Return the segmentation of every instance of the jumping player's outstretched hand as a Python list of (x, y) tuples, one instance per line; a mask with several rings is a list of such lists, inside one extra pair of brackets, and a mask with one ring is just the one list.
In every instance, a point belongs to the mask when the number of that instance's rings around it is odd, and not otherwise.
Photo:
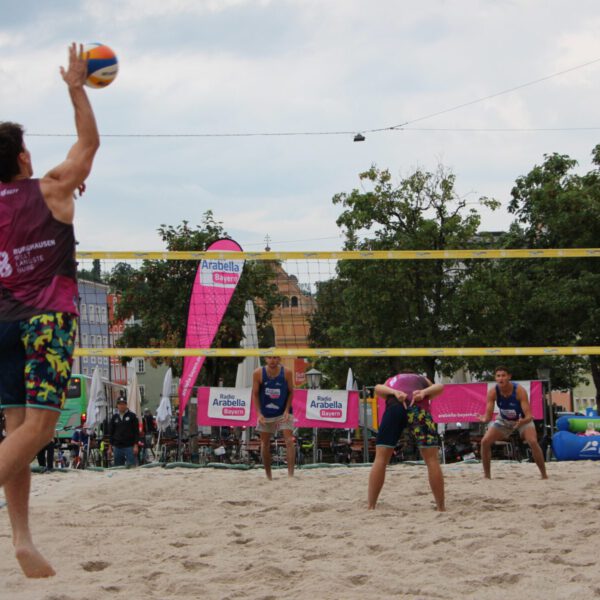
[(480, 414), (478, 417), (480, 422), (485, 423), (489, 422), (489, 420), (486, 416), (485, 414)]
[(79, 51), (77, 51), (77, 44), (73, 43), (69, 46), (69, 61), (68, 68), (60, 67), (60, 72), (63, 79), (68, 86), (74, 88), (79, 87), (83, 87), (87, 77), (87, 59), (84, 58), (83, 45), (79, 44)]

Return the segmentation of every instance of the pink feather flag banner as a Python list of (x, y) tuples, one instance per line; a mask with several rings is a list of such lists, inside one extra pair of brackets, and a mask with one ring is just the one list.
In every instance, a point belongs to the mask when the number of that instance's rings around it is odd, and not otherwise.
[[(188, 317), (185, 348), (210, 348), (241, 276), (245, 260), (221, 258), (223, 259), (202, 259), (198, 267), (191, 295)], [(184, 358), (183, 371), (179, 386), (179, 418), (181, 419), (190, 397), (195, 383), (205, 360), (205, 356)], [(211, 244), (205, 251), (242, 251), (241, 245), (230, 239), (220, 239)]]

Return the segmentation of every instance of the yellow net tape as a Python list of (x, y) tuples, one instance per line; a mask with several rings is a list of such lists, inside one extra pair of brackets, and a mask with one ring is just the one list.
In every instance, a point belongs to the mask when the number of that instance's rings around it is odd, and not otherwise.
[(401, 251), (358, 251), (318, 252), (298, 251), (282, 252), (202, 252), (166, 251), (162, 252), (116, 251), (77, 251), (78, 260), (91, 259), (110, 259), (123, 260), (127, 259), (170, 260), (234, 259), (259, 260), (268, 261), (279, 260), (322, 259), (347, 260), (379, 260), (383, 259), (396, 260), (436, 260), (443, 259), (452, 260), (475, 259), (510, 259), (523, 258), (527, 259), (548, 258), (579, 258), (600, 257), (600, 248), (581, 248), (577, 249), (509, 249), (445, 250), (435, 251), (431, 250)]
[(600, 355), (600, 346), (587, 346), (573, 347), (493, 347), (447, 348), (291, 348), (246, 349), (242, 348), (85, 348), (78, 348), (75, 352), (75, 356), (172, 357), (198, 356), (217, 357), (279, 356), (284, 357), (356, 357), (431, 356), (439, 357), (450, 356), (491, 356), (576, 355)]

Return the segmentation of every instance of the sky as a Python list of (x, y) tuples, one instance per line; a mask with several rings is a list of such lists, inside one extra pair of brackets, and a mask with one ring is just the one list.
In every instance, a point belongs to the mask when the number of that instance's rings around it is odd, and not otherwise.
[[(566, 154), (578, 161), (581, 173), (591, 169), (590, 153), (600, 139), (599, 107), (600, 60), (600, 4), (595, 0), (402, 0), (131, 0), (75, 1), (0, 0), (0, 119), (23, 123), (38, 177), (63, 160), (74, 139), (73, 113), (58, 65), (65, 65), (69, 42), (101, 42), (116, 50), (120, 72), (110, 88), (89, 91), (102, 139), (85, 195), (77, 201), (76, 230), (80, 250), (164, 250), (157, 228), (161, 225), (200, 224), (207, 209), (246, 250), (262, 250), (268, 234), (272, 250), (340, 250), (344, 239), (335, 221), (342, 209), (331, 201), (334, 194), (362, 187), (358, 175), (373, 165), (390, 170), (397, 182), (418, 168), (434, 171), (440, 163), (456, 175), (456, 194), (474, 201), (483, 196), (497, 198), (503, 207), (496, 212), (482, 211), (482, 230), (506, 230), (513, 217), (506, 211), (513, 183), (551, 152)], [(248, 134), (285, 132), (347, 132), (340, 135), (205, 136), (200, 134)], [(566, 70), (571, 71), (504, 94), (493, 95)], [(409, 122), (403, 130), (369, 132)], [(364, 132), (365, 142), (352, 141), (357, 132)], [(568, 129), (564, 131), (534, 131), (530, 129)]]

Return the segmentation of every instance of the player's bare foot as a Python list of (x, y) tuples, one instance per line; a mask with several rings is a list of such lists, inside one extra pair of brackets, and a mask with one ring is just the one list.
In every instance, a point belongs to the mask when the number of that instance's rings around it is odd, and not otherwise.
[(56, 573), (53, 568), (49, 563), (33, 545), (23, 545), (16, 548), (15, 555), (25, 576), (31, 578), (42, 578), (54, 576)]

